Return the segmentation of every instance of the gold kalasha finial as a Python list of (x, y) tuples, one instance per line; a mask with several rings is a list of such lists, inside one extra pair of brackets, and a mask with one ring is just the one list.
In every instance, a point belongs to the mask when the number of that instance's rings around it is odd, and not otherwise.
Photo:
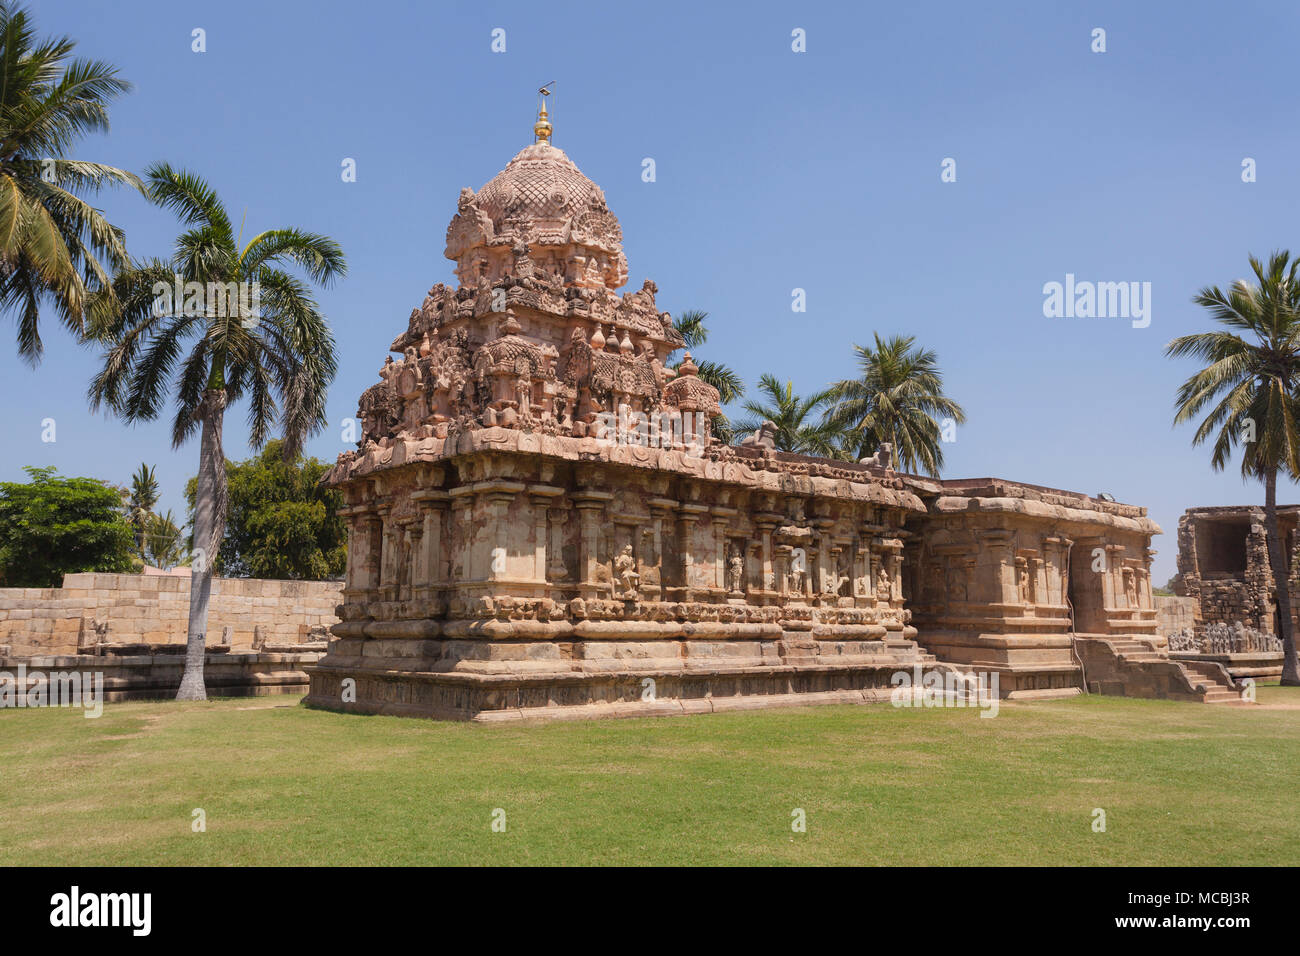
[(545, 105), (545, 97), (552, 95), (555, 84), (554, 80), (538, 89), (539, 97), (538, 119), (534, 126), (535, 143), (549, 143), (553, 128), (549, 120), (549, 115)]

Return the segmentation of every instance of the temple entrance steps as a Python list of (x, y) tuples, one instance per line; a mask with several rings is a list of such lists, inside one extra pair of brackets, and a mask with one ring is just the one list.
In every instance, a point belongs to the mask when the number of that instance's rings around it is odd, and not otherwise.
[(1117, 639), (1109, 641), (1110, 647), (1126, 661), (1144, 661), (1164, 659), (1164, 655), (1160, 652), (1153, 650), (1150, 645), (1142, 641), (1130, 639)]
[(1242, 702), (1241, 694), (1236, 688), (1236, 684), (1221, 665), (1212, 662), (1190, 661), (1176, 662), (1186, 670), (1194, 683), (1205, 681), (1209, 685), (1203, 702), (1210, 703)]
[(1244, 703), (1239, 689), (1222, 665), (1213, 662), (1172, 660), (1165, 651), (1155, 649), (1147, 640), (1089, 634), (1075, 634), (1075, 646), (1084, 665), (1087, 684), (1091, 693), (1158, 699), (1169, 699), (1208, 703)]
[(921, 626), (917, 638), (920, 651), (939, 665), (955, 668), (959, 671), (980, 676), (996, 675), (1000, 697), (1010, 700), (1053, 700), (1081, 695), (1084, 691), (1070, 636), (1065, 633), (981, 633), (976, 631), (946, 630)]

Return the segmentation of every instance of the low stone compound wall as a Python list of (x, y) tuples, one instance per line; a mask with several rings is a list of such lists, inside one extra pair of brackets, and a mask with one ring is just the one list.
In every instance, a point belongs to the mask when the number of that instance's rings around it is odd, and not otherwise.
[[(61, 588), (0, 588), (0, 656), (67, 655), (93, 644), (183, 644), (187, 635), (189, 576), (82, 573), (65, 575)], [(338, 621), (335, 611), (342, 598), (342, 582), (320, 582), (227, 578), (214, 578), (207, 637), (208, 646), (226, 644), (232, 649), (252, 649), (254, 644), (293, 645), (324, 640), (330, 627)]]

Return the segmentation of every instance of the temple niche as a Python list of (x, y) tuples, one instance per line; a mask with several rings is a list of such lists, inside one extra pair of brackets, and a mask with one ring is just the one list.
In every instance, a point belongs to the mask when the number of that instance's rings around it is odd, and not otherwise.
[[(699, 712), (807, 702), (858, 702), (887, 699), (898, 671), (982, 664), (1003, 669), (1015, 694), (1079, 692), (1081, 673), (1069, 652), (1071, 630), (1153, 632), (1147, 544), (1159, 529), (1133, 509), (1063, 492), (1061, 503), (1021, 485), (1015, 508), (998, 504), (1008, 494), (895, 474), (886, 451), (857, 465), (778, 452), (769, 427), (731, 447), (710, 433), (719, 395), (699, 374), (682, 341), (650, 280), (629, 293), (621, 228), (602, 191), (553, 145), (543, 116), (529, 145), (480, 190), (463, 189), (445, 239), (457, 284), (435, 284), (392, 344), (378, 380), (359, 397), (360, 440), (324, 478), (343, 493), (349, 538), (344, 600), (328, 653), (311, 671), (310, 705), (344, 710), (480, 720)], [(1113, 561), (1104, 577), (1079, 575), (1080, 549), (1096, 543)]]

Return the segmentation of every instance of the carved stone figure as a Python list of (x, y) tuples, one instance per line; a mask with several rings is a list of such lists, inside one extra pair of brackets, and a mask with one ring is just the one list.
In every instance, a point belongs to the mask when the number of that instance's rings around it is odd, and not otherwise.
[(744, 575), (744, 560), (739, 550), (733, 549), (729, 561), (728, 585), (730, 591), (734, 593), (743, 591)]
[(789, 593), (800, 595), (804, 595), (804, 589), (805, 573), (803, 569), (792, 567), (787, 576), (787, 589)]
[(640, 576), (637, 570), (637, 563), (632, 546), (628, 543), (616, 557), (614, 563), (614, 575), (616, 580), (623, 584), (623, 598), (637, 598)]
[(878, 445), (877, 451), (871, 457), (859, 459), (859, 464), (866, 464), (884, 468), (888, 470), (893, 470), (892, 449), (892, 443), (883, 442)]
[(776, 446), (776, 439), (778, 432), (777, 426), (772, 421), (764, 421), (754, 433), (743, 440), (740, 444), (745, 447), (757, 447), (770, 450), (774, 450)]

